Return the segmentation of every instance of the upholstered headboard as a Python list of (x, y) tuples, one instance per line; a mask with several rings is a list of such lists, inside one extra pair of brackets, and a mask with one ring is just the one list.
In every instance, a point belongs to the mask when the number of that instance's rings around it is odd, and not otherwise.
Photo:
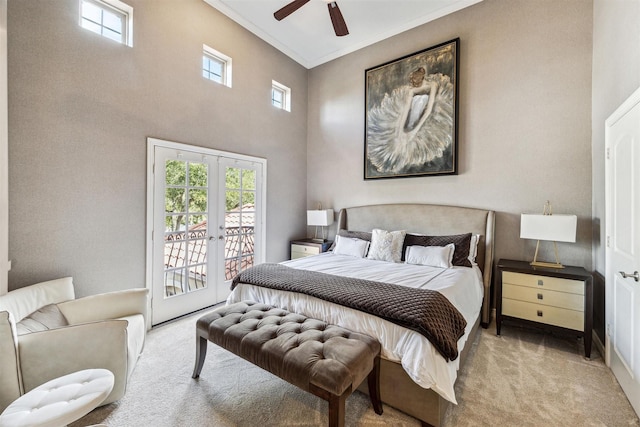
[(446, 235), (470, 233), (481, 235), (478, 245), (478, 251), (476, 261), (483, 274), (484, 296), (481, 318), (482, 326), (487, 327), (490, 322), (490, 301), (492, 277), (495, 215), (494, 211), (481, 209), (442, 205), (420, 204), (384, 204), (344, 208), (340, 210), (338, 221), (338, 230), (342, 229), (356, 231), (371, 231), (374, 227), (389, 230), (405, 230), (409, 233), (432, 235)]

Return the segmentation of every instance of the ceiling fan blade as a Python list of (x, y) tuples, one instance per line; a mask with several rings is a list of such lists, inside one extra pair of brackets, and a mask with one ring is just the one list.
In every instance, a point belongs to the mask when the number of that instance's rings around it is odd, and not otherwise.
[(345, 21), (336, 2), (331, 2), (327, 5), (336, 36), (344, 36), (349, 34)]
[(311, 0), (294, 0), (283, 7), (274, 13), (275, 19), (279, 21), (285, 18), (291, 14), (310, 1)]

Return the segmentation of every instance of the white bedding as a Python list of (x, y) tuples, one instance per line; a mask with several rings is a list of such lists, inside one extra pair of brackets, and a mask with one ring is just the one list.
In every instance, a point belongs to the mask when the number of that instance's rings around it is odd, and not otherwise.
[[(247, 300), (251, 300), (266, 303), (296, 312), (378, 338), (382, 345), (382, 357), (391, 361), (400, 362), (407, 373), (419, 386), (432, 389), (451, 402), (456, 403), (453, 386), (456, 380), (460, 357), (453, 361), (446, 361), (423, 335), (360, 311), (337, 305), (304, 294), (281, 291), (240, 283), (227, 298), (227, 304)], [(469, 333), (480, 313), (483, 297), (482, 274), (478, 267), (455, 267), (447, 269), (364, 259), (327, 252), (319, 255), (288, 261), (281, 263), (290, 267), (401, 285), (417, 288), (437, 290), (449, 299), (464, 317), (467, 322), (465, 333), (458, 342), (459, 353), (467, 340)]]

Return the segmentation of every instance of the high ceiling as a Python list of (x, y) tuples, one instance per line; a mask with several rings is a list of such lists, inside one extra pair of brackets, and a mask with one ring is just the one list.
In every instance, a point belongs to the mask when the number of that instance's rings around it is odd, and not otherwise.
[(307, 68), (311, 68), (379, 41), (474, 4), (483, 0), (338, 0), (337, 3), (347, 25), (350, 34), (338, 38), (334, 32), (327, 6), (330, 1), (322, 0), (312, 0), (281, 21), (275, 20), (273, 13), (287, 4), (292, 0), (203, 0), (242, 26)]

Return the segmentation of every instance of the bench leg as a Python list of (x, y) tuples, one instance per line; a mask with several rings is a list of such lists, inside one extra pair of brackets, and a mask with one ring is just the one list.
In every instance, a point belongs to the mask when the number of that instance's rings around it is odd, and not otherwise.
[(346, 399), (351, 393), (351, 387), (340, 396), (330, 394), (328, 399), (329, 407), (328, 416), (329, 414), (329, 427), (345, 427), (345, 403)]
[(199, 376), (203, 366), (206, 357), (208, 341), (207, 337), (198, 331), (196, 335), (196, 357), (194, 369), (192, 376), (193, 379), (197, 379)]
[(368, 376), (368, 387), (370, 399), (374, 410), (377, 415), (382, 415), (383, 411), (382, 404), (380, 400), (380, 383), (379, 379), (380, 375), (380, 358), (376, 357), (374, 361), (374, 365), (372, 370)]

